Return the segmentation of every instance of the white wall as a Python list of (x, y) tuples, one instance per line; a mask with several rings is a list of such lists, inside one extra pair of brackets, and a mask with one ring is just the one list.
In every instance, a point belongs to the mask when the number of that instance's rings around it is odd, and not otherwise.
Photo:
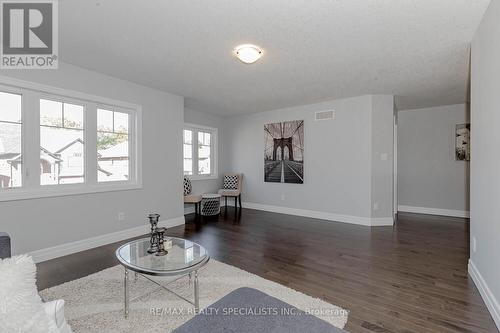
[[(13, 253), (22, 253), (102, 235), (144, 225), (144, 232), (148, 231), (146, 215), (151, 212), (160, 213), (163, 220), (183, 217), (182, 186), (182, 150), (183, 98), (66, 64), (61, 63), (59, 70), (2, 71), (2, 74), (20, 79), (105, 97), (142, 105), (143, 113), (143, 188), (138, 190), (124, 191), (5, 202), (0, 202), (0, 230), (7, 232), (12, 236)], [(125, 221), (118, 221), (117, 212), (125, 212)]]
[(398, 202), (402, 210), (420, 210), (423, 214), (427, 210), (440, 210), (445, 214), (454, 214), (458, 216), (465, 216), (469, 210), (469, 162), (455, 160), (455, 125), (469, 122), (469, 115), (468, 106), (463, 104), (413, 110), (398, 111)]
[[(498, 149), (500, 138), (499, 124), (500, 123), (500, 0), (493, 0), (474, 38), (472, 45), (472, 60), (471, 69), (472, 73), (471, 92), (471, 199), (471, 256), (469, 270), (499, 328), (500, 328), (500, 266), (498, 257), (500, 253), (500, 156)], [(474, 242), (477, 247), (474, 252)]]
[[(372, 96), (363, 96), (354, 98), (344, 99), (309, 105), (288, 108), (253, 114), (228, 117), (225, 122), (227, 149), (226, 154), (229, 171), (244, 173), (242, 199), (249, 207), (271, 209), (293, 214), (314, 216), (322, 218), (370, 225), (372, 216), (372, 151)], [(263, 165), (264, 151), (264, 124), (286, 120), (304, 120), (304, 184), (265, 183)], [(335, 109), (335, 120), (314, 121), (314, 112)], [(392, 175), (389, 182), (390, 197), (387, 201), (389, 212), (386, 218), (391, 217), (392, 191)], [(392, 171), (392, 141), (391, 139), (387, 163)], [(392, 123), (393, 99), (390, 95), (390, 125)], [(379, 201), (386, 205), (385, 198), (379, 197)], [(381, 105), (384, 104), (383, 97), (380, 97)], [(392, 139), (392, 125), (389, 130)], [(384, 190), (380, 187), (380, 196)], [(286, 208), (281, 210), (275, 207)]]
[(386, 218), (393, 216), (393, 193), (394, 189), (393, 184), (393, 173), (394, 165), (393, 160), (394, 156), (393, 152), (394, 148), (394, 97), (386, 95), (372, 95), (372, 107), (371, 120), (372, 124), (371, 131), (371, 153), (372, 157), (371, 166), (372, 177), (371, 182), (371, 196), (372, 218)]
[[(223, 117), (193, 110), (185, 107), (184, 112), (184, 122), (199, 125), (206, 126), (218, 129), (218, 172), (219, 176), (217, 179), (207, 180), (192, 180), (193, 193), (197, 194), (210, 193), (216, 193), (221, 188), (222, 176), (226, 169), (226, 163), (224, 147), (225, 147), (225, 133), (223, 124), (224, 120)], [(185, 205), (185, 213), (190, 213), (194, 212), (194, 206), (192, 205)]]

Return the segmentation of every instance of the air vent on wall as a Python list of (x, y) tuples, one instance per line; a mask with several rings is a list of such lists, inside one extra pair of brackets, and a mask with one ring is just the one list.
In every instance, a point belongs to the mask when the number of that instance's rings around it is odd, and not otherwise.
[(327, 120), (334, 119), (335, 114), (334, 111), (335, 110), (328, 110), (326, 111), (319, 111), (315, 112), (315, 119), (316, 121), (323, 120)]

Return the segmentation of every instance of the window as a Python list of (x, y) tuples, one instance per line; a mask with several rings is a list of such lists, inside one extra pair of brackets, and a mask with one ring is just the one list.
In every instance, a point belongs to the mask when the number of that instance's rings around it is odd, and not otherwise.
[(140, 188), (142, 186), (140, 141), (141, 106), (84, 94), (6, 78), (0, 78), (0, 201), (20, 199)]
[(84, 150), (84, 107), (80, 105), (45, 99), (40, 99), (40, 185), (47, 185), (83, 183), (85, 179)]
[(184, 175), (193, 175), (193, 142), (192, 140), (193, 136), (193, 132), (194, 131), (185, 129), (184, 132), (184, 165)]
[(129, 115), (126, 113), (103, 109), (97, 109), (97, 145), (98, 167), (98, 182), (121, 181), (125, 181), (129, 179)]
[(14, 188), (22, 186), (22, 120), (21, 95), (4, 92), (0, 92), (0, 188)]
[(183, 146), (184, 158), (183, 162), (184, 168), (184, 175), (188, 176), (192, 179), (202, 179), (217, 178), (217, 160), (216, 156), (217, 140), (217, 129), (194, 125), (186, 125), (183, 134)]

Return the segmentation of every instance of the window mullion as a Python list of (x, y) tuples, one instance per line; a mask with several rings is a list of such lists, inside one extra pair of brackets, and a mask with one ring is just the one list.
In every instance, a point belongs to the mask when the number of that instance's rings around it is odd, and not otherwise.
[(193, 168), (192, 172), (193, 176), (197, 176), (198, 174), (198, 131), (194, 130), (192, 132), (192, 168)]
[(98, 164), (97, 159), (97, 105), (94, 103), (87, 103), (84, 114), (85, 119), (84, 122), (84, 132), (85, 152), (84, 156), (85, 172), (85, 182), (88, 184), (97, 184), (97, 168)]
[(36, 188), (40, 187), (40, 109), (39, 94), (31, 91), (25, 91), (23, 94), (23, 99), (22, 103), (23, 109), (23, 154), (24, 176), (23, 183), (25, 188)]

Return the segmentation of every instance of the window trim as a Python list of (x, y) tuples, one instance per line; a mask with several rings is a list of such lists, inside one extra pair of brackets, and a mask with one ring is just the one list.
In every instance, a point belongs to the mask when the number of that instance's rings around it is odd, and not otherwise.
[[(23, 159), (22, 170), (23, 174), (22, 187), (0, 189), (0, 202), (38, 198), (67, 196), (93, 193), (139, 189), (143, 188), (142, 171), (142, 106), (140, 105), (85, 93), (7, 77), (0, 75), (0, 90), (10, 93), (22, 95), (22, 149)], [(84, 137), (86, 141), (84, 153), (86, 155), (85, 162), (85, 182), (77, 184), (40, 185), (38, 171), (31, 175), (30, 169), (39, 169), (39, 148), (28, 147), (27, 142), (39, 146), (40, 134), (40, 119), (39, 108), (36, 108), (36, 112), (26, 112), (28, 104), (33, 103), (35, 95), (38, 100), (39, 98), (72, 102), (84, 105)], [(89, 140), (96, 128), (97, 124), (91, 123), (97, 120), (93, 111), (100, 107), (110, 107), (115, 111), (130, 113), (129, 121), (130, 151), (129, 164), (131, 180), (123, 181), (97, 182), (97, 165), (97, 152), (94, 158), (89, 158), (97, 148), (91, 146), (96, 144), (95, 140)], [(32, 157), (34, 148), (38, 151), (38, 155)], [(38, 118), (37, 123), (33, 120)], [(95, 166), (95, 170), (91, 170)]]
[[(193, 174), (184, 176), (194, 181), (201, 180), (209, 180), (218, 179), (218, 128), (206, 126), (190, 123), (184, 123), (183, 130), (189, 130), (193, 131), (192, 143), (193, 149), (192, 147), (193, 155), (192, 157), (193, 161), (192, 166), (193, 170)], [(211, 153), (213, 152), (211, 160), (211, 167), (212, 173), (209, 175), (202, 175), (198, 174), (198, 132), (200, 131), (211, 132), (213, 137), (211, 141)], [(182, 144), (184, 145), (184, 136), (183, 134)], [(183, 162), (184, 160), (184, 154), (183, 156)], [(193, 133), (196, 132), (196, 135)]]

